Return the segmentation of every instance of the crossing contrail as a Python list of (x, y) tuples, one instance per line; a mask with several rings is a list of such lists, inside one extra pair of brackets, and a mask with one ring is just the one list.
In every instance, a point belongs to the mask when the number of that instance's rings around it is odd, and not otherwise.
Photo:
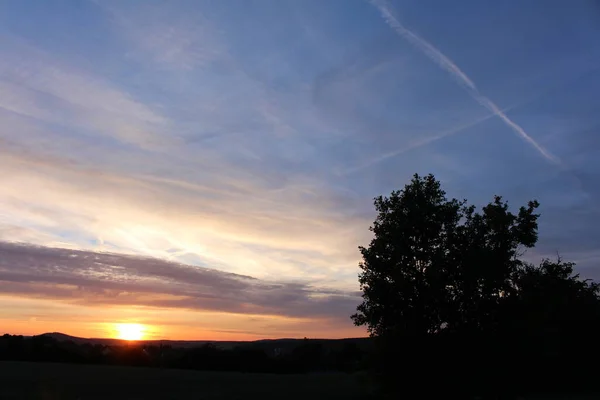
[(562, 161), (551, 153), (538, 143), (519, 125), (513, 121), (491, 100), (487, 97), (481, 94), (473, 81), (449, 58), (434, 46), (413, 32), (402, 25), (390, 10), (385, 0), (370, 0), (370, 3), (378, 9), (386, 23), (399, 35), (429, 58), (441, 68), (448, 72), (469, 94), (474, 100), (497, 116), (509, 127), (548, 161), (559, 166), (563, 166)]

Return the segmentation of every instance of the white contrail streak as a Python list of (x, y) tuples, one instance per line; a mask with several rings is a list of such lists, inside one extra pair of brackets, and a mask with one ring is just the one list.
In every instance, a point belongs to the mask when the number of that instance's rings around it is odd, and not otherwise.
[(497, 116), (508, 126), (524, 140), (537, 150), (542, 156), (550, 162), (556, 165), (562, 166), (563, 164), (561, 160), (549, 152), (532, 138), (523, 128), (513, 121), (494, 103), (488, 98), (480, 93), (476, 85), (455, 63), (434, 46), (413, 32), (403, 26), (394, 16), (391, 12), (385, 0), (370, 0), (370, 3), (380, 11), (381, 15), (388, 25), (399, 35), (428, 57), (441, 68), (447, 71), (470, 95), (474, 100)]
[(444, 131), (436, 135), (424, 138), (424, 139), (413, 141), (404, 147), (382, 154), (377, 157), (355, 167), (348, 169), (343, 172), (344, 175), (358, 171), (385, 160), (415, 149), (424, 146), (472, 127), (495, 116), (495, 114), (490, 114), (465, 124), (445, 131)]

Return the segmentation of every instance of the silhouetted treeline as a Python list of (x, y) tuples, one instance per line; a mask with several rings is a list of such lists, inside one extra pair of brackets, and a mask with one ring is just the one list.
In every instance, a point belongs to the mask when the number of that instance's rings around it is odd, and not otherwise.
[(366, 326), (376, 344), (376, 361), (371, 364), (386, 393), (405, 398), (468, 398), (472, 396), (495, 398), (514, 398), (522, 395), (563, 392), (572, 395), (578, 392), (600, 392), (597, 378), (600, 374), (600, 285), (576, 274), (575, 263), (546, 259), (537, 266), (522, 258), (526, 249), (535, 247), (538, 239), (538, 201), (532, 200), (513, 213), (502, 197), (497, 196), (480, 210), (465, 200), (449, 199), (433, 175), (422, 177), (416, 174), (408, 185), (386, 197), (380, 196), (373, 201), (378, 214), (371, 227), (373, 238), (367, 247), (360, 247), (362, 258), (359, 277), (363, 300), (352, 317), (356, 325)]
[(47, 362), (58, 362), (153, 367), (221, 371), (257, 372), (268, 373), (301, 373), (321, 371), (336, 371), (353, 372), (364, 368), (366, 350), (364, 340), (360, 345), (352, 340), (330, 341), (308, 340), (301, 340), (297, 346), (284, 348), (272, 347), (267, 348), (259, 343), (250, 343), (229, 349), (221, 348), (214, 344), (206, 344), (196, 348), (175, 348), (168, 345), (151, 345), (133, 342), (120, 345), (78, 344), (72, 341), (59, 341), (49, 336), (44, 335), (29, 337), (5, 335), (0, 338), (0, 360)]

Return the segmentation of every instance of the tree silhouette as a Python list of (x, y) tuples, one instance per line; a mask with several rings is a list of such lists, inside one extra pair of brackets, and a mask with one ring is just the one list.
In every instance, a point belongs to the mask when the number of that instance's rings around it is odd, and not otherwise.
[(512, 280), (522, 263), (517, 258), (520, 248), (533, 246), (537, 240), (537, 201), (532, 201), (516, 215), (508, 211), (508, 205), (498, 196), (479, 213), (464, 200), (448, 199), (433, 175), (421, 177), (417, 174), (403, 190), (392, 192), (390, 197), (379, 197), (374, 200), (378, 215), (371, 229), (375, 236), (367, 248), (359, 247), (363, 257), (359, 278), (364, 300), (352, 317), (356, 325), (366, 325), (372, 335), (383, 336), (388, 334), (420, 336), (449, 331), (480, 331), (494, 324), (501, 298), (511, 295), (513, 289)]
[[(351, 317), (356, 325), (365, 325), (377, 344), (375, 369), (387, 387), (406, 393), (413, 390), (424, 395), (436, 391), (447, 394), (454, 391), (496, 395), (501, 389), (512, 393), (549, 388), (573, 388), (576, 376), (590, 375), (599, 368), (582, 368), (600, 351), (575, 349), (574, 343), (584, 344), (593, 349), (597, 348), (594, 338), (600, 337), (600, 305), (598, 284), (580, 279), (573, 269), (574, 263), (546, 260), (536, 267), (520, 259), (526, 249), (534, 246), (538, 238), (538, 201), (531, 201), (514, 214), (499, 195), (479, 211), (465, 200), (449, 199), (433, 175), (422, 177), (415, 174), (410, 183), (387, 197), (376, 197), (374, 203), (378, 215), (370, 230), (375, 234), (368, 247), (360, 247), (362, 258), (359, 277), (363, 300)], [(536, 378), (532, 371), (544, 374), (545, 380)]]

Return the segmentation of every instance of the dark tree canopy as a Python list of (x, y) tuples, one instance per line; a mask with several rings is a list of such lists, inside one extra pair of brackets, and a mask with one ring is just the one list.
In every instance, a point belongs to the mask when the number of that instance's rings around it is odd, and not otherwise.
[(375, 236), (367, 248), (360, 248), (363, 258), (359, 279), (363, 293), (363, 301), (353, 319), (357, 325), (366, 325), (373, 336), (387, 333), (427, 335), (445, 330), (452, 331), (479, 329), (494, 323), (494, 315), (501, 299), (515, 290), (512, 279), (522, 264), (518, 259), (520, 249), (533, 246), (537, 240), (537, 201), (532, 201), (516, 214), (510, 212), (507, 204), (498, 196), (480, 212), (464, 200), (448, 199), (433, 175), (422, 177), (415, 175), (410, 183), (401, 191), (395, 191), (388, 197), (379, 197), (374, 200), (378, 215), (371, 229)]
[[(413, 370), (427, 369), (429, 379), (445, 377), (447, 382), (462, 387), (482, 385), (494, 376), (506, 387), (525, 388), (527, 380), (534, 382), (531, 371), (545, 372), (547, 381), (552, 375), (586, 374), (572, 367), (568, 371), (558, 366), (584, 356), (572, 346), (577, 342), (595, 346), (595, 337), (600, 337), (600, 312), (599, 285), (580, 279), (573, 269), (574, 263), (545, 260), (537, 267), (519, 258), (538, 240), (538, 202), (533, 200), (513, 213), (499, 195), (479, 210), (465, 200), (449, 199), (433, 175), (422, 177), (415, 174), (410, 183), (387, 197), (377, 197), (374, 203), (378, 215), (370, 230), (375, 234), (368, 247), (360, 247), (362, 257), (359, 278), (363, 299), (352, 319), (356, 325), (365, 325), (371, 335), (383, 344), (383, 359), (377, 363), (385, 373), (399, 368), (397, 359), (403, 359), (402, 366)], [(451, 359), (470, 367), (450, 369), (443, 366)], [(404, 374), (405, 382), (424, 375), (417, 371), (414, 375)], [(393, 374), (391, 381), (397, 385), (397, 376)]]

